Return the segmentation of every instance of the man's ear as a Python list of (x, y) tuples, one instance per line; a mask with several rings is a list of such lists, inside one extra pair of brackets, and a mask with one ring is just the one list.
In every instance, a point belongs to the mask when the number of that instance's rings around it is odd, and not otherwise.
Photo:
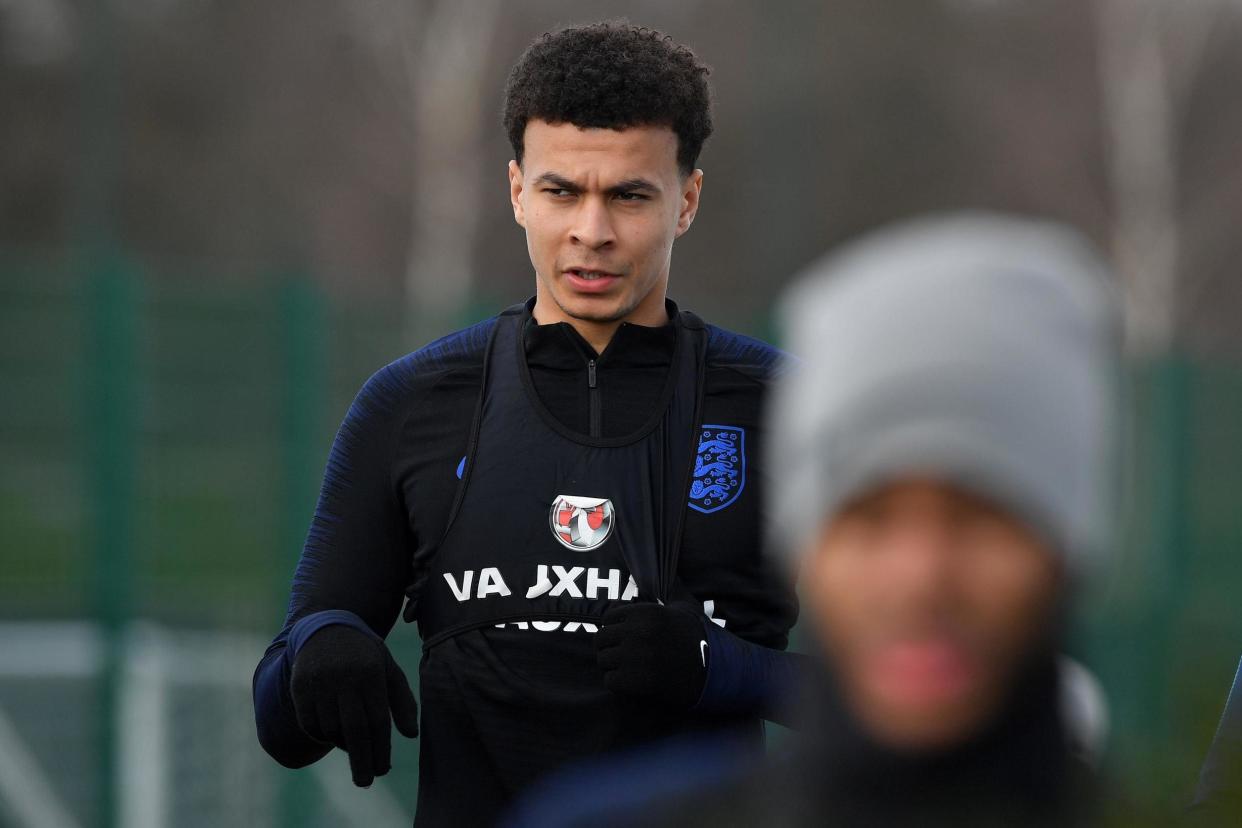
[(511, 205), (513, 210), (515, 222), (525, 229), (525, 221), (524, 208), (521, 201), (523, 190), (523, 172), (516, 160), (511, 160), (508, 165), (508, 173), (510, 188)]
[(681, 202), (676, 231), (676, 237), (679, 237), (688, 230), (694, 219), (698, 209), (703, 177), (703, 170), (696, 169), (687, 176), (681, 191)]

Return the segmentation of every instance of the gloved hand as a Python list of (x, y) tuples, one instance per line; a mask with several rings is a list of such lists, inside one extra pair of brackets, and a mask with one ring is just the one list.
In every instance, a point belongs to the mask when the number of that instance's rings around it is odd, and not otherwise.
[(687, 710), (699, 700), (705, 682), (709, 655), (703, 616), (688, 607), (643, 602), (626, 604), (606, 611), (595, 637), (597, 663), (604, 675), (605, 686), (616, 694), (661, 704), (676, 710)]
[(370, 787), (375, 777), (385, 775), (391, 768), (391, 719), (401, 734), (414, 739), (418, 734), (417, 703), (404, 674), (382, 641), (348, 625), (333, 624), (314, 632), (301, 647), (294, 661), (291, 673), (290, 688), (298, 724), (311, 738), (334, 745), (348, 753), (354, 785)]

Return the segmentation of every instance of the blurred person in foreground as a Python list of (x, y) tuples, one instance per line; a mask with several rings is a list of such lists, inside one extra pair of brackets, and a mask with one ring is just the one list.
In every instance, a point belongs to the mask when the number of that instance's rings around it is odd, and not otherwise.
[[(758, 766), (719, 759), (719, 746), (658, 756), (657, 805), (620, 795), (603, 820), (586, 805), (574, 818), (556, 820), (554, 803), (541, 798), (522, 814), (518, 825), (626, 824), (707, 826), (894, 825), (1071, 825), (1092, 822), (1097, 786), (1089, 760), (1100, 706), (1065, 699), (1080, 684), (1083, 669), (1061, 656), (1071, 603), (1086, 577), (1106, 563), (1113, 518), (1119, 343), (1116, 309), (1106, 270), (1083, 239), (1054, 225), (984, 213), (916, 221), (868, 237), (825, 259), (784, 299), (782, 319), (790, 352), (804, 360), (775, 390), (770, 422), (776, 546), (798, 572), (809, 642), (821, 657), (819, 674), (808, 686), (800, 726), (787, 753)], [(680, 769), (698, 778), (690, 786), (664, 782)]]
[[(319, 760), (334, 746), (348, 752), (354, 783), (365, 786), (390, 769), (390, 721), (407, 737), (421, 733), (417, 825), (489, 825), (515, 794), (549, 771), (603, 751), (682, 733), (742, 728), (755, 750), (762, 746), (761, 717), (772, 714), (797, 660), (783, 651), (797, 610), (792, 581), (760, 555), (760, 410), (779, 358), (774, 348), (708, 324), (667, 299), (673, 245), (696, 218), (703, 176), (695, 161), (712, 128), (706, 66), (687, 48), (650, 29), (606, 23), (559, 30), (535, 40), (512, 69), (505, 95), (504, 123), (513, 147), (507, 181), (515, 220), (523, 228), (535, 278), (535, 297), (413, 353), (377, 372), (361, 390), (338, 433), (294, 584), (286, 623), (255, 671), (254, 698), (260, 742), (280, 763), (297, 768)], [(404, 618), (419, 624), (421, 721), (406, 677), (383, 643), (406, 601)]]
[[(799, 376), (777, 389), (773, 411), (774, 459), (783, 485), (775, 494), (779, 547), (793, 556), (826, 669), (807, 712), (814, 741), (785, 779), (791, 822), (810, 812), (856, 816), (860, 821), (1062, 825), (1086, 820), (1094, 782), (1065, 691), (1073, 684), (1062, 653), (1072, 601), (1090, 574), (1103, 568), (1114, 539), (1120, 368), (1120, 317), (1109, 273), (1090, 246), (1067, 229), (1034, 221), (983, 214), (921, 221), (873, 236), (833, 256), (785, 300), (783, 318), (790, 350), (807, 358)], [(762, 809), (777, 798), (739, 794)]]

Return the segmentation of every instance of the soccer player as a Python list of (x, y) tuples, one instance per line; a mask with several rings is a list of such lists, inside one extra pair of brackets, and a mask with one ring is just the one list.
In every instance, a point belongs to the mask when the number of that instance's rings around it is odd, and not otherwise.
[[(788, 577), (769, 568), (760, 554), (761, 406), (779, 360), (774, 348), (707, 324), (666, 298), (674, 241), (690, 228), (699, 205), (703, 174), (695, 162), (712, 127), (707, 69), (689, 49), (654, 31), (614, 22), (559, 30), (535, 40), (513, 68), (505, 91), (504, 122), (514, 151), (507, 178), (515, 220), (524, 229), (535, 276), (535, 297), (477, 325), (445, 337), (381, 369), (363, 386), (338, 432), (293, 587), (287, 621), (255, 670), (254, 697), (260, 742), (283, 765), (301, 768), (337, 747), (348, 752), (354, 783), (365, 787), (390, 768), (390, 720), (406, 737), (421, 734), (417, 825), (489, 825), (514, 794), (550, 770), (601, 751), (689, 732), (742, 728), (759, 744), (761, 717), (773, 715), (796, 664), (783, 650), (797, 610)], [(383, 644), (405, 602), (404, 618), (419, 624), (421, 718), (403, 671)]]
[[(1101, 820), (1099, 784), (1084, 751), (1096, 739), (1075, 715), (1093, 708), (1065, 702), (1067, 690), (1082, 688), (1082, 668), (1059, 656), (1074, 592), (1107, 558), (1114, 515), (1120, 337), (1116, 304), (1105, 269), (1089, 246), (1064, 228), (1024, 219), (967, 214), (918, 221), (872, 235), (829, 258), (786, 299), (784, 318), (788, 348), (806, 361), (777, 388), (769, 427), (774, 447), (773, 513), (782, 549), (800, 572), (806, 617), (824, 669), (810, 687), (795, 750), (757, 770), (731, 773), (628, 824), (691, 826), (932, 825), (1078, 825)], [(528, 822), (543, 825), (627, 824), (598, 820)], [(1134, 825), (1110, 812), (1108, 824)]]
[(1093, 708), (1067, 704), (1068, 691), (1081, 688), (1082, 668), (1061, 657), (1073, 598), (1106, 564), (1115, 535), (1121, 328), (1118, 302), (1109, 271), (1092, 247), (1066, 228), (1033, 220), (985, 214), (962, 214), (908, 223), (843, 249), (786, 300), (784, 317), (792, 351), (808, 354), (804, 375), (775, 394), (775, 460), (785, 472), (776, 499), (784, 549), (800, 569), (809, 618), (827, 669), (806, 728), (815, 770), (795, 773), (788, 786), (809, 812), (855, 813), (856, 824), (1072, 825), (1095, 819), (1096, 780), (1089, 760), (1099, 736), (1076, 716)]

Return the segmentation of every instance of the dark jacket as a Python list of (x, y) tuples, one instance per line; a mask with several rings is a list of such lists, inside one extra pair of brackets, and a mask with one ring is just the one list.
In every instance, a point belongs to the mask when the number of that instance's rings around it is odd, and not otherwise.
[[(386, 638), (398, 618), (409, 587), (424, 581), (458, 489), (483, 376), (484, 355), (497, 320), (492, 319), (428, 345), (378, 371), (360, 392), (341, 427), (330, 456), (320, 499), (297, 570), (285, 625), (262, 658), (254, 677), (256, 720), (261, 745), (284, 766), (300, 767), (320, 759), (330, 748), (309, 738), (297, 725), (289, 689), (292, 664), (300, 645), (325, 624), (349, 624)], [(658, 711), (633, 711), (605, 691), (590, 636), (584, 630), (539, 632), (523, 624), (473, 630), (443, 642), (421, 660), (420, 820), (427, 824), (487, 824), (517, 792), (546, 772), (607, 750), (695, 725), (696, 713), (658, 716)], [(745, 433), (743, 485), (736, 499), (709, 509), (687, 507), (677, 577), (725, 632), (773, 659), (781, 657), (797, 606), (787, 579), (760, 555), (761, 413), (768, 383), (780, 365), (780, 354), (768, 345), (707, 325), (701, 423)], [(623, 324), (603, 354), (596, 354), (569, 324), (530, 325), (525, 328), (524, 359), (539, 401), (566, 429), (605, 438), (629, 433), (644, 423), (660, 403), (674, 348), (673, 328)], [(737, 703), (729, 709), (757, 727), (762, 705)], [(509, 539), (496, 539), (497, 555)], [(521, 468), (496, 472), (521, 475)], [(739, 682), (718, 682), (726, 690)]]
[(1042, 656), (1016, 684), (1019, 689), (996, 720), (983, 732), (959, 748), (919, 755), (901, 754), (876, 743), (853, 722), (828, 678), (818, 677), (804, 721), (806, 729), (782, 756), (659, 808), (659, 825), (688, 826), (860, 826), (1065, 826), (1097, 824), (1095, 775), (1071, 748), (1062, 717), (1057, 659)]

